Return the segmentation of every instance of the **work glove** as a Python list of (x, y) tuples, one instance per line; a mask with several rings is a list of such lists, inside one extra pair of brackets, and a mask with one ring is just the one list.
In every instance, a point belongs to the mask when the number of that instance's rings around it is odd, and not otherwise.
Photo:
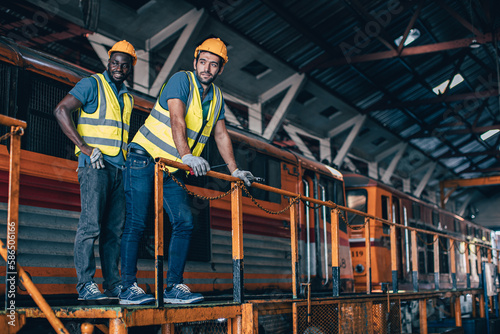
[(91, 166), (95, 169), (101, 169), (105, 168), (104, 161), (102, 153), (100, 149), (96, 147), (96, 148), (93, 149), (90, 158)]
[(255, 178), (251, 172), (247, 171), (239, 170), (238, 168), (232, 172), (232, 176), (240, 179), (244, 182), (247, 187), (250, 187), (252, 182), (254, 182)]
[(206, 175), (207, 172), (210, 171), (210, 166), (208, 162), (203, 158), (202, 157), (194, 156), (191, 154), (187, 154), (182, 157), (182, 162), (190, 167), (194, 173), (195, 176), (201, 176)]

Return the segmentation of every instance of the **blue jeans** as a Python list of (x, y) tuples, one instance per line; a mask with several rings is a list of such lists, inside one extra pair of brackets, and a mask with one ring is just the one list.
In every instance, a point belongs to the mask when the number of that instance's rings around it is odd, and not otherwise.
[(120, 283), (120, 278), (118, 267), (120, 252), (120, 243), (125, 217), (125, 201), (122, 170), (106, 162), (104, 169), (95, 169), (88, 165), (84, 167), (79, 168), (78, 175), (81, 197), (81, 213), (76, 234), (74, 248), (74, 258), (78, 281), (77, 287), (78, 292), (88, 282), (92, 281), (96, 270), (94, 251), (94, 243), (99, 237), (99, 250), (102, 272), (104, 280), (103, 287), (110, 290)]
[[(148, 211), (152, 206), (154, 191), (154, 177), (155, 163), (151, 157), (147, 157), (130, 152), (127, 156), (125, 174), (126, 219), (121, 248), (121, 266), (122, 284), (126, 288), (136, 282), (138, 246), (146, 226)], [(193, 218), (190, 207), (187, 193), (169, 177), (165, 175), (163, 185), (163, 191), (164, 197), (163, 206), (169, 216), (172, 227), (172, 232), (168, 254), (168, 269), (166, 282), (167, 286), (183, 283), (183, 274), (193, 227)], [(182, 182), (180, 175), (178, 179)]]

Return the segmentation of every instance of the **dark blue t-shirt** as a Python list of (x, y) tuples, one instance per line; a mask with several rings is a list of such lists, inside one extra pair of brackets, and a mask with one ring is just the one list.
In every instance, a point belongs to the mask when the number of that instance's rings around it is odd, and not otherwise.
[[(85, 112), (91, 114), (95, 112), (98, 106), (98, 90), (97, 81), (90, 76), (79, 81), (69, 93), (79, 100), (83, 105), (82, 107)], [(103, 74), (106, 80), (109, 84), (118, 100), (122, 113), (124, 108), (123, 94), (128, 93), (128, 89), (123, 83), (118, 92), (116, 85), (111, 80), (106, 70)], [(118, 168), (124, 168), (125, 164), (125, 159), (122, 153), (113, 157), (103, 154), (104, 160)], [(90, 157), (82, 153), (78, 157), (78, 167), (85, 167), (85, 165), (90, 165)]]

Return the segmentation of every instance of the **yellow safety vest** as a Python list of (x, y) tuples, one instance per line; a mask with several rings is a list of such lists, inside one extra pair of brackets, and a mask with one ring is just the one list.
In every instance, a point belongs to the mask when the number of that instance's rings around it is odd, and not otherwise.
[[(98, 105), (96, 111), (90, 114), (80, 108), (77, 129), (78, 133), (82, 136), (86, 143), (93, 147), (98, 147), (103, 154), (110, 156), (116, 156), (121, 152), (126, 158), (126, 149), (128, 141), (131, 114), (134, 103), (132, 96), (126, 93), (122, 94), (124, 103), (123, 114), (118, 100), (112, 89), (103, 74), (95, 74), (91, 76), (97, 81), (98, 93)], [(77, 156), (80, 154), (80, 150), (77, 146), (74, 151)]]
[[(206, 119), (203, 119), (203, 113), (201, 100), (194, 73), (187, 70), (190, 85), (185, 118), (186, 125), (187, 141), (189, 147), (193, 155), (200, 156), (218, 119), (222, 106), (222, 94), (219, 88), (212, 83), (213, 95), (208, 114)], [(136, 143), (143, 147), (153, 158), (160, 157), (169, 159), (181, 162), (181, 157), (178, 152), (173, 139), (170, 120), (170, 112), (161, 106), (158, 98), (150, 114), (146, 120), (144, 125), (139, 129), (132, 142)], [(165, 84), (164, 84), (160, 93), (161, 97)], [(172, 172), (177, 169), (169, 168)]]

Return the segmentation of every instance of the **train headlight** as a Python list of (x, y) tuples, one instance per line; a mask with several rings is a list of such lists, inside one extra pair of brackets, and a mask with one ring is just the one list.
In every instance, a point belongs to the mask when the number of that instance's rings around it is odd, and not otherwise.
[(365, 267), (361, 264), (357, 264), (359, 265), (356, 265), (355, 269), (356, 273), (363, 273), (365, 269)]

